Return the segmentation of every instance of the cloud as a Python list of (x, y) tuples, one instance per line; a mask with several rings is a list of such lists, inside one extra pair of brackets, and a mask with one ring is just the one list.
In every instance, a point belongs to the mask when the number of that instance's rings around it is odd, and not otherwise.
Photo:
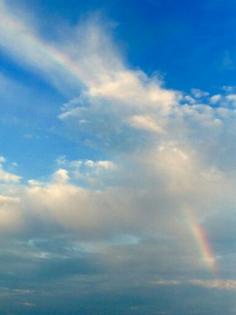
[(45, 77), (60, 89), (64, 90), (65, 85), (69, 88), (70, 83), (78, 89), (82, 84), (85, 94), (94, 99), (104, 98), (126, 106), (143, 106), (144, 103), (149, 106), (155, 106), (158, 104), (166, 110), (171, 106), (176, 103), (176, 92), (162, 88), (160, 80), (157, 78), (150, 79), (146, 74), (141, 71), (135, 71), (127, 68), (124, 61), (113, 42), (108, 34), (104, 34), (105, 23), (103, 26), (98, 18), (91, 19), (71, 32), (73, 37), (64, 41), (62, 40), (58, 43), (47, 42), (32, 23), (28, 17), (27, 13), (14, 12), (7, 4), (4, 0), (0, 4), (1, 5), (0, 40), (1, 48), (11, 55), (22, 64), (30, 67)]
[(67, 170), (61, 168), (57, 170), (53, 175), (53, 179), (56, 183), (60, 184), (64, 184), (65, 183), (69, 180), (69, 176)]
[(20, 208), (20, 198), (16, 197), (13, 197), (5, 195), (0, 195), (0, 221), (1, 233), (16, 231), (17, 231), (21, 230), (22, 226), (22, 220)]
[(15, 174), (8, 172), (5, 169), (4, 171), (3, 165), (6, 161), (5, 157), (4, 156), (0, 156), (0, 184), (2, 181), (2, 183), (6, 182), (7, 183), (18, 183), (20, 181), (21, 177)]
[[(142, 70), (133, 69), (127, 64), (114, 43), (106, 27), (97, 20), (84, 22), (71, 32), (69, 38), (52, 43), (47, 41), (29, 22), (16, 16), (2, 0), (0, 18), (0, 46), (21, 64), (37, 71), (60, 90), (70, 93), (72, 87), (74, 97), (62, 106), (58, 117), (73, 139), (80, 139), (91, 148), (101, 153), (102, 158), (90, 158), (69, 160), (64, 156), (57, 160), (54, 172), (43, 180), (34, 179), (20, 181), (20, 177), (5, 170), (1, 157), (0, 179), (2, 186), (2, 194), (0, 198), (0, 224), (8, 232), (17, 233), (23, 238), (32, 240), (49, 235), (56, 238), (67, 234), (72, 245), (74, 234), (79, 240), (78, 245), (96, 252), (107, 269), (116, 270), (123, 267), (145, 273), (145, 268), (162, 273), (171, 271), (177, 275), (189, 276), (193, 272), (212, 272), (206, 263), (192, 232), (191, 222), (186, 214), (190, 207), (196, 216), (196, 223), (209, 232), (208, 243), (212, 242), (216, 250), (215, 256), (223, 254), (217, 243), (216, 230), (210, 224), (213, 220), (217, 226), (221, 226), (223, 216), (235, 216), (235, 156), (236, 152), (235, 139), (236, 134), (235, 95), (232, 91), (224, 91), (214, 95), (194, 88), (190, 94), (165, 88), (161, 78), (146, 75)], [(36, 258), (51, 256), (41, 251)], [(136, 243), (130, 244), (130, 239), (135, 239)], [(58, 268), (65, 268), (64, 261)], [(117, 242), (123, 238), (123, 244)], [(224, 256), (220, 262), (224, 264)], [(203, 286), (201, 282), (194, 283)]]
[(138, 129), (142, 129), (144, 130), (151, 131), (155, 132), (160, 133), (164, 132), (162, 127), (158, 125), (156, 121), (151, 117), (149, 116), (135, 115), (131, 117), (129, 121), (130, 121), (131, 126), (133, 126)]
[(191, 284), (198, 286), (200, 286), (211, 289), (232, 290), (235, 290), (236, 288), (236, 281), (234, 280), (203, 280), (197, 279), (191, 281)]
[(191, 284), (189, 285), (197, 286), (209, 289), (224, 290), (230, 290), (234, 291), (236, 288), (236, 281), (231, 279), (223, 280), (218, 280), (212, 279), (214, 280), (200, 279), (193, 279), (188, 281), (174, 280), (170, 279), (166, 280), (167, 279), (160, 279), (162, 280), (157, 280), (152, 282), (153, 285), (158, 286), (181, 286)]
[(7, 172), (1, 168), (0, 169), (0, 181), (3, 182), (19, 182), (20, 180), (20, 176), (18, 176), (12, 173)]

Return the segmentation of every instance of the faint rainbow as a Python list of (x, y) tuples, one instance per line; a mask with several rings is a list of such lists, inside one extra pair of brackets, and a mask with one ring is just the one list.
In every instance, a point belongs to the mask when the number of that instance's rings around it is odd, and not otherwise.
[(41, 39), (36, 37), (33, 32), (30, 31), (30, 27), (12, 15), (6, 10), (5, 6), (1, 6), (0, 8), (2, 12), (1, 15), (1, 25), (4, 29), (5, 35), (9, 34), (9, 35), (17, 38), (21, 37), (21, 39), (25, 45), (25, 49), (30, 53), (32, 50), (36, 53), (39, 58), (37, 61), (43, 61), (46, 55), (49, 60), (50, 60), (52, 64), (58, 65), (64, 69), (79, 80), (81, 80), (81, 70), (78, 63), (74, 62), (72, 58), (67, 55)]
[(217, 274), (218, 272), (218, 267), (216, 258), (211, 244), (208, 238), (207, 233), (202, 224), (199, 223), (192, 209), (187, 211), (188, 221), (189, 227), (198, 247), (201, 257), (204, 263), (207, 267), (213, 274)]

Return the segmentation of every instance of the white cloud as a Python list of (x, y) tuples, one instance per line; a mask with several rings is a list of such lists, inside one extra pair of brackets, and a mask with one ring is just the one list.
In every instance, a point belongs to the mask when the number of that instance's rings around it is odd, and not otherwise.
[(230, 94), (226, 96), (226, 99), (229, 103), (234, 105), (235, 107), (236, 103), (236, 94)]
[[(213, 216), (220, 225), (222, 216), (234, 215), (236, 174), (235, 169), (235, 161), (236, 147), (235, 143), (236, 129), (235, 94), (231, 92), (214, 95), (195, 89), (188, 95), (165, 88), (161, 80), (155, 77), (150, 77), (141, 71), (131, 69), (120, 55), (110, 37), (97, 22), (87, 22), (74, 31), (71, 43), (64, 41), (52, 45), (11, 12), (2, 1), (0, 17), (0, 39), (3, 49), (9, 52), (19, 61), (35, 69), (58, 87), (64, 89), (71, 84), (79, 88), (80, 95), (63, 106), (59, 118), (68, 125), (75, 138), (82, 137), (91, 143), (107, 157), (95, 160), (89, 159), (69, 161), (64, 156), (58, 159), (58, 169), (49, 179), (42, 182), (32, 179), (26, 184), (19, 184), (20, 177), (0, 167), (0, 179), (4, 184), (1, 200), (2, 222), (14, 231), (15, 225), (10, 222), (20, 222), (22, 230), (31, 230), (34, 222), (71, 232), (79, 233), (81, 239), (111, 238), (124, 234), (134, 235), (140, 239), (165, 239), (166, 243), (158, 244), (156, 250), (164, 254), (163, 260), (168, 259), (170, 252), (181, 260), (182, 266), (192, 264), (194, 269), (203, 267), (188, 225), (186, 209), (190, 207), (196, 212), (196, 220), (207, 226)], [(147, 254), (152, 257), (153, 246)], [(1, 166), (5, 159), (0, 158)], [(141, 252), (146, 250), (143, 245)], [(110, 260), (112, 255), (108, 253)]]
[(194, 88), (190, 90), (192, 91), (191, 92), (194, 97), (198, 99), (201, 98), (210, 96), (209, 95), (209, 93), (205, 91), (203, 91), (199, 89)]
[(219, 103), (222, 98), (222, 95), (218, 94), (215, 95), (211, 96), (210, 99), (210, 103), (213, 104), (213, 105), (218, 103), (218, 101)]
[(152, 281), (152, 284), (156, 286), (174, 286), (189, 285), (198, 286), (209, 289), (226, 290), (236, 290), (236, 281), (233, 279), (210, 279), (212, 280), (204, 279), (192, 279), (188, 281), (170, 279), (166, 280), (167, 279), (159, 279), (161, 280), (156, 280)]
[(20, 199), (21, 198), (4, 195), (0, 195), (0, 223), (1, 233), (7, 232), (18, 231), (22, 228), (22, 219), (20, 207)]
[(236, 280), (232, 279), (224, 280), (206, 280), (196, 279), (189, 282), (192, 284), (198, 286), (200, 286), (211, 289), (231, 290), (236, 290)]
[(164, 131), (163, 127), (160, 126), (152, 117), (145, 115), (134, 115), (129, 119), (130, 125), (138, 129), (142, 129), (144, 130), (151, 131), (159, 133), (163, 133)]
[(0, 156), (0, 164), (6, 163), (5, 162), (6, 160), (4, 156)]
[(106, 170), (113, 169), (115, 168), (115, 164), (111, 161), (104, 160), (96, 161), (90, 160), (86, 160), (83, 162), (81, 161), (84, 166), (85, 166), (92, 169), (101, 170)]
[[(12, 173), (5, 171), (2, 167), (1, 162), (0, 164), (0, 182), (11, 182), (16, 183), (20, 181), (21, 177)], [(5, 160), (2, 161), (5, 162)]]
[(30, 67), (46, 77), (50, 81), (59, 88), (65, 91), (66, 86), (70, 92), (70, 84), (78, 89), (82, 84), (85, 89), (85, 94), (92, 99), (105, 99), (110, 102), (114, 102), (118, 105), (135, 107), (158, 106), (166, 111), (175, 104), (179, 93), (162, 88), (162, 82), (156, 78), (149, 78), (146, 74), (141, 71), (135, 71), (128, 68), (108, 35), (104, 33), (99, 21), (95, 19), (81, 25), (74, 32), (74, 37), (69, 41), (52, 44), (48, 42), (36, 31), (36, 27), (26, 18), (27, 14), (23, 14), (19, 18), (19, 11), (16, 15), (5, 1), (1, 1), (0, 22), (0, 40), (1, 48), (5, 50), (20, 62)]
[(60, 168), (62, 169), (58, 169), (53, 175), (53, 179), (56, 183), (63, 184), (67, 182), (68, 182), (69, 178), (68, 171), (64, 169)]

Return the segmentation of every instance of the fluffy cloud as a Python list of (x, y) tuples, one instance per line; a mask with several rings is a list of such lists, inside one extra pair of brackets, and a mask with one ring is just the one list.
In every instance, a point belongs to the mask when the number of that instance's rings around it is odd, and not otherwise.
[(5, 158), (2, 156), (0, 156), (0, 182), (7, 182), (5, 183), (11, 182), (16, 183), (20, 181), (21, 177), (15, 174), (8, 172), (5, 170), (4, 171), (3, 165), (5, 162)]

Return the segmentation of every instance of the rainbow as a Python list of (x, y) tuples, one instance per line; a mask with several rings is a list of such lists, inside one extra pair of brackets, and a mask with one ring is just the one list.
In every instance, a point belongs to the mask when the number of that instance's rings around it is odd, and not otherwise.
[(216, 257), (215, 257), (213, 249), (209, 241), (206, 230), (204, 228), (198, 221), (193, 211), (188, 209), (187, 214), (188, 220), (188, 224), (190, 227), (191, 233), (193, 236), (195, 240), (199, 250), (202, 260), (208, 269), (215, 275), (218, 273), (218, 269)]
[[(90, 85), (91, 81), (86, 75), (80, 65), (67, 55), (49, 44), (39, 37), (38, 37), (31, 31), (29, 26), (21, 21), (9, 12), (3, 1), (0, 0), (0, 36), (4, 43), (3, 47), (11, 52), (23, 55), (25, 59), (29, 64), (39, 66), (42, 70), (50, 72), (51, 67), (62, 69), (66, 73), (81, 82), (81, 81), (88, 86)], [(202, 225), (198, 221), (193, 211), (188, 209), (187, 214), (188, 227), (189, 225), (195, 240), (202, 258), (205, 264), (214, 274), (217, 273), (217, 264), (214, 252), (208, 239), (207, 234)]]
[(90, 83), (91, 78), (88, 78), (85, 71), (75, 59), (75, 61), (68, 55), (42, 39), (36, 35), (34, 31), (30, 31), (32, 27), (23, 21), (22, 21), (15, 15), (11, 13), (5, 4), (5, 1), (0, 1), (0, 31), (1, 49), (7, 50), (14, 57), (19, 59), (19, 54), (24, 61), (24, 62), (34, 67), (39, 68), (43, 73), (51, 74), (52, 70), (57, 74), (63, 71), (63, 75), (67, 74), (76, 79), (80, 83)]

